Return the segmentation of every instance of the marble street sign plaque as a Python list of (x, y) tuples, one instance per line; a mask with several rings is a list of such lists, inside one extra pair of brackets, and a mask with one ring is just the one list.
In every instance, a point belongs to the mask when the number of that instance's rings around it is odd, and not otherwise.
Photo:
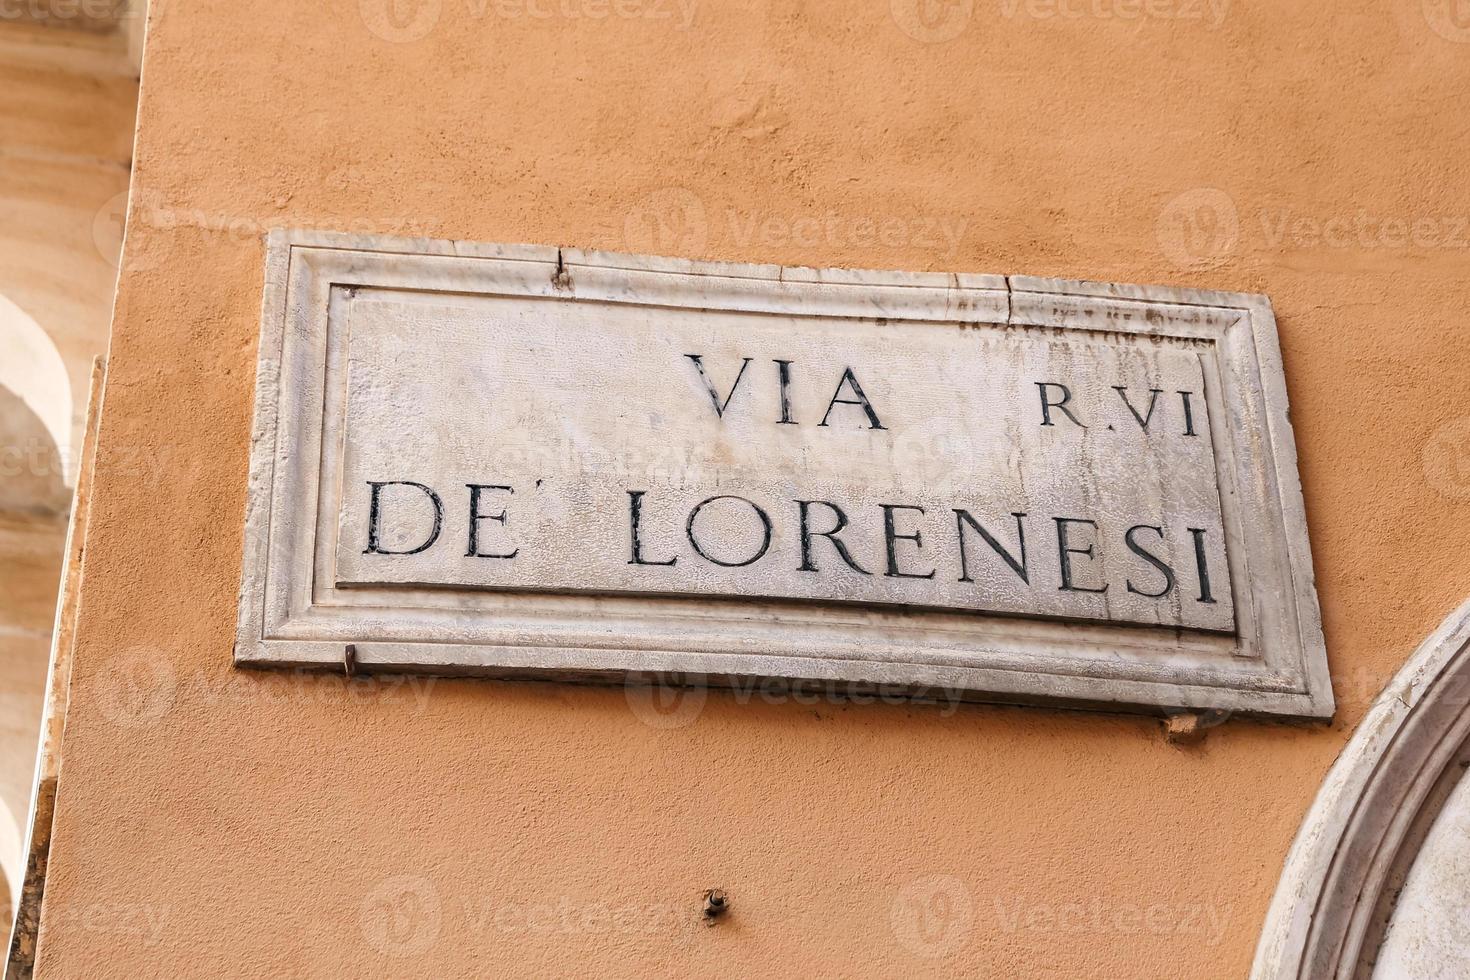
[(1273, 317), (1265, 297), (996, 276), (865, 272), (715, 264), (544, 248), (276, 232), (270, 240), (236, 659), (256, 665), (340, 664), (349, 643), (362, 669), (603, 680), (674, 670), (715, 685), (746, 677), (886, 687), (919, 696), (1163, 709), (1213, 708), (1320, 718), (1332, 709)]

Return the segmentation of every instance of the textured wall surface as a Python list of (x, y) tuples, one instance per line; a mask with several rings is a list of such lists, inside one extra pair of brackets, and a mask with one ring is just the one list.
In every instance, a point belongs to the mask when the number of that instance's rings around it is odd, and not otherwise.
[[(134, 205), (113, 337), (40, 961), (42, 975), (508, 975), (537, 973), (790, 975), (1242, 976), (1287, 848), (1321, 777), (1368, 701), (1425, 634), (1470, 590), (1470, 415), (1465, 408), (1466, 346), (1470, 34), (1438, 0), (1250, 5), (1170, 0), (1073, 3), (664, 3), (273, 0), (255, 4), (161, 4), (146, 45)], [(265, 230), (280, 224), (799, 264), (1019, 273), (1266, 292), (1279, 318), (1339, 718), (1315, 729), (1229, 721), (1195, 749), (1165, 744), (1157, 720), (1007, 708), (775, 703), (720, 692), (657, 705), (612, 689), (470, 681), (359, 682), (236, 671), (230, 666)], [(716, 928), (697, 921), (701, 891), (726, 888), (733, 912)]]

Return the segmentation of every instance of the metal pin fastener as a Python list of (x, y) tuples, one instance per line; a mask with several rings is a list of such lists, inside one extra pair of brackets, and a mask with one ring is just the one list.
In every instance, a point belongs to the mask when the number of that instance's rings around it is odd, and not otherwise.
[(703, 915), (709, 924), (713, 924), (714, 920), (724, 915), (729, 910), (729, 899), (725, 892), (719, 889), (709, 889), (704, 894)]

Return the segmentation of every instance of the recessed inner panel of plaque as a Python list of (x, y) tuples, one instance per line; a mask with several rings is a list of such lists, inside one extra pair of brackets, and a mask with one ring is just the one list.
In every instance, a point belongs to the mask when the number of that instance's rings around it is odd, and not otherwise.
[(335, 584), (342, 588), (398, 585), (462, 590), (748, 598), (920, 608), (1230, 632), (1235, 622), (1206, 369), (1214, 347), (1208, 340), (1104, 332), (1023, 330), (998, 325), (824, 317), (778, 317), (748, 312), (363, 289), (333, 303), (329, 332), (345, 339), (345, 354), (327, 367), (327, 413), (340, 412), (324, 488), (336, 497)]

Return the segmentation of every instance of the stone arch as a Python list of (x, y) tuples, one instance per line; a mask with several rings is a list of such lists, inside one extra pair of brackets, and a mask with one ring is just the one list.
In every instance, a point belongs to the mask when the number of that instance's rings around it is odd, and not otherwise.
[(42, 715), (54, 597), (49, 591), (57, 581), (70, 499), (68, 472), (75, 406), (67, 366), (48, 332), (7, 296), (0, 294), (0, 475), (0, 630), (6, 637), (0, 648), (0, 689), (7, 693), (5, 725), (0, 726), (0, 910), (11, 911), (18, 898), (25, 857), (21, 820), (27, 818), (36, 757), (36, 723)]
[(1258, 945), (1252, 975), (1259, 980), (1370, 976), (1396, 911), (1399, 896), (1426, 841), (1470, 764), (1470, 605), (1469, 601), (1451, 614), (1412, 656), (1381, 693), (1330, 770), (1291, 848)]
[(0, 347), (6, 354), (0, 361), (0, 511), (54, 511), (66, 507), (74, 408), (69, 373), (58, 349), (44, 329), (13, 302), (0, 293)]
[(0, 923), (8, 929), (10, 917), (14, 911), (16, 899), (20, 894), (24, 865), (22, 849), (23, 845), (19, 821), (4, 800), (0, 797), (0, 912), (4, 917)]

